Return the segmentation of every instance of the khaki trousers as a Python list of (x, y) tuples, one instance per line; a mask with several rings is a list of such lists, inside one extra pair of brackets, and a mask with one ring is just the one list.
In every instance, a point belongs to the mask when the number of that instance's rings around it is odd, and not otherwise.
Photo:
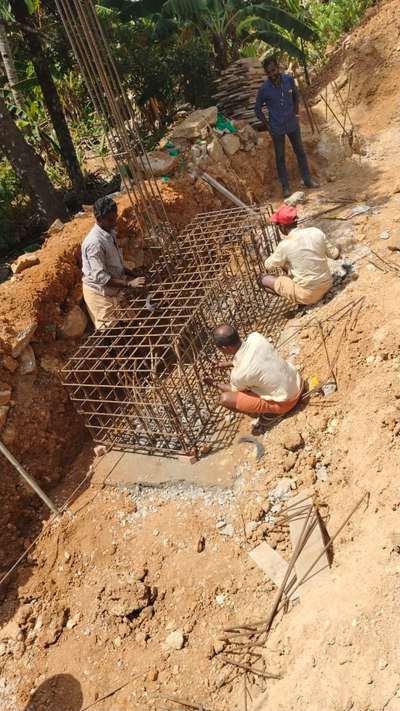
[(104, 296), (98, 292), (83, 284), (83, 295), (88, 312), (96, 330), (104, 328), (112, 324), (112, 313), (120, 301), (120, 296)]
[(282, 296), (292, 303), (296, 304), (311, 305), (316, 303), (328, 292), (332, 285), (332, 280), (319, 287), (314, 289), (308, 289), (298, 285), (290, 277), (284, 276), (278, 276), (274, 284), (274, 289), (278, 295)]

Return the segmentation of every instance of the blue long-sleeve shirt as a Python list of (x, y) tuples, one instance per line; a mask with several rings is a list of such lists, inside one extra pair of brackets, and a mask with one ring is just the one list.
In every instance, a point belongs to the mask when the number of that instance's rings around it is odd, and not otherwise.
[(298, 91), (293, 76), (286, 74), (281, 74), (281, 80), (279, 84), (275, 84), (269, 79), (264, 82), (258, 90), (255, 108), (256, 115), (259, 120), (264, 123), (265, 119), (263, 112), (263, 107), (266, 106), (269, 114), (269, 124), (272, 135), (283, 135), (296, 131), (299, 125), (296, 111), (298, 104)]

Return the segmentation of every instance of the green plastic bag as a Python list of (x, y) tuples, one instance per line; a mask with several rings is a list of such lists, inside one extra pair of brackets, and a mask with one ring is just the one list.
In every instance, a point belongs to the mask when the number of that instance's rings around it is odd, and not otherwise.
[(227, 130), (231, 133), (233, 133), (237, 132), (237, 128), (235, 128), (229, 120), (225, 118), (222, 114), (218, 113), (217, 117), (216, 126), (217, 129), (222, 131), (223, 130)]

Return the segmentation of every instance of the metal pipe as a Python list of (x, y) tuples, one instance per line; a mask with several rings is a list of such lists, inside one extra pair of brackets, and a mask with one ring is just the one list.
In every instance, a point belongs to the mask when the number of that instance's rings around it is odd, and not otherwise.
[(218, 191), (228, 199), (232, 202), (238, 206), (247, 210), (253, 215), (259, 219), (259, 215), (252, 208), (247, 205), (215, 179), (207, 173), (203, 171), (199, 176), (203, 181), (207, 183)]
[(59, 510), (45, 493), (39, 486), (33, 478), (18, 462), (1, 440), (0, 441), (0, 451), (19, 473), (30, 487), (42, 500), (53, 513), (58, 516), (62, 516)]

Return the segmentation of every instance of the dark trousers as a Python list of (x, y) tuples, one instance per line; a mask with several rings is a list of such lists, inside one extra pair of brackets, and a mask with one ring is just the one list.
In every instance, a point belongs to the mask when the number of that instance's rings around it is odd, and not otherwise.
[(308, 183), (311, 179), (309, 168), (306, 155), (304, 149), (301, 136), (300, 127), (293, 132), (281, 135), (272, 135), (275, 152), (276, 165), (279, 179), (284, 190), (288, 189), (289, 185), (288, 175), (285, 160), (285, 150), (286, 134), (290, 141), (297, 159), (300, 172), (305, 183)]

